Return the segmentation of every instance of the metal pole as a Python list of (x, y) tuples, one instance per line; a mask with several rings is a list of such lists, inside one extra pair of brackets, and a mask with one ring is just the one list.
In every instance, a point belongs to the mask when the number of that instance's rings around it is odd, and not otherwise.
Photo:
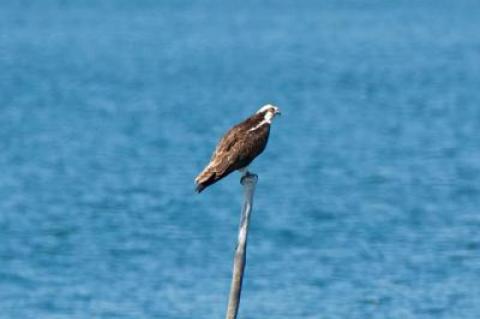
[(243, 277), (246, 260), (246, 249), (250, 216), (252, 210), (253, 198), (258, 177), (256, 174), (248, 173), (242, 177), (241, 182), (244, 188), (244, 202), (241, 214), (240, 224), (238, 236), (238, 240), (235, 252), (232, 278), (226, 315), (226, 319), (236, 319), (239, 307), (241, 293)]

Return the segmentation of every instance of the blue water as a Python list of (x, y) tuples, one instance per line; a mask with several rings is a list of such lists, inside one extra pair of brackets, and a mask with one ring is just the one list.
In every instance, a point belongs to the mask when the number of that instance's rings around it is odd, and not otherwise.
[(247, 268), (240, 312), (240, 318), (370, 318), (387, 319), (429, 318), (480, 319), (480, 3), (476, 1), (241, 1), (59, 1), (0, 1), (0, 319), (154, 318), (220, 318), (224, 317), (241, 202), (240, 176), (236, 173), (197, 196), (192, 180), (205, 164), (222, 132), (266, 103), (276, 103), (284, 115), (274, 123), (267, 151), (251, 167), (259, 176), (250, 233)]

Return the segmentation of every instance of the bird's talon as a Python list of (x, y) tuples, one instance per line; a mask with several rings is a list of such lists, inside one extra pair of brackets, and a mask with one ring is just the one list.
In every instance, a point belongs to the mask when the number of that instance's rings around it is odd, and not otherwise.
[(241, 178), (240, 182), (242, 185), (246, 182), (247, 182), (248, 179), (254, 179), (256, 183), (258, 176), (256, 174), (252, 173), (251, 173), (247, 171)]

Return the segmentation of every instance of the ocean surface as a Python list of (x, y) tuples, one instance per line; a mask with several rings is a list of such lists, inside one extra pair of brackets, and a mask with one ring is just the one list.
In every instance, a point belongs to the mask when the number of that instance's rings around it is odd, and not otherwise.
[(268, 149), (250, 168), (259, 175), (251, 226), (240, 318), (383, 319), (438, 318), (479, 319), (480, 311), (480, 1), (436, 1), (213, 1), (114, 1), (0, 1), (0, 319), (98, 319), (117, 318), (148, 319), (224, 318), (242, 197), (238, 172), (198, 195), (194, 193), (194, 178), (207, 162), (218, 139), (230, 127), (269, 102), (281, 107), (283, 116), (273, 123)]

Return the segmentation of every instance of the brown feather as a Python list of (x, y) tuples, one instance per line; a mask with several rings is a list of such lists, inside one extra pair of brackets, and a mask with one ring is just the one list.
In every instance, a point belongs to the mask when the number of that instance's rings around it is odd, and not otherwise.
[(257, 113), (231, 128), (221, 139), (212, 155), (210, 163), (207, 166), (195, 179), (197, 186), (196, 191), (200, 192), (205, 188), (225, 177), (234, 171), (248, 166), (258, 155), (262, 153), (266, 146), (268, 139), (270, 128), (270, 124), (266, 123), (253, 131), (248, 131), (264, 119), (264, 112)]

